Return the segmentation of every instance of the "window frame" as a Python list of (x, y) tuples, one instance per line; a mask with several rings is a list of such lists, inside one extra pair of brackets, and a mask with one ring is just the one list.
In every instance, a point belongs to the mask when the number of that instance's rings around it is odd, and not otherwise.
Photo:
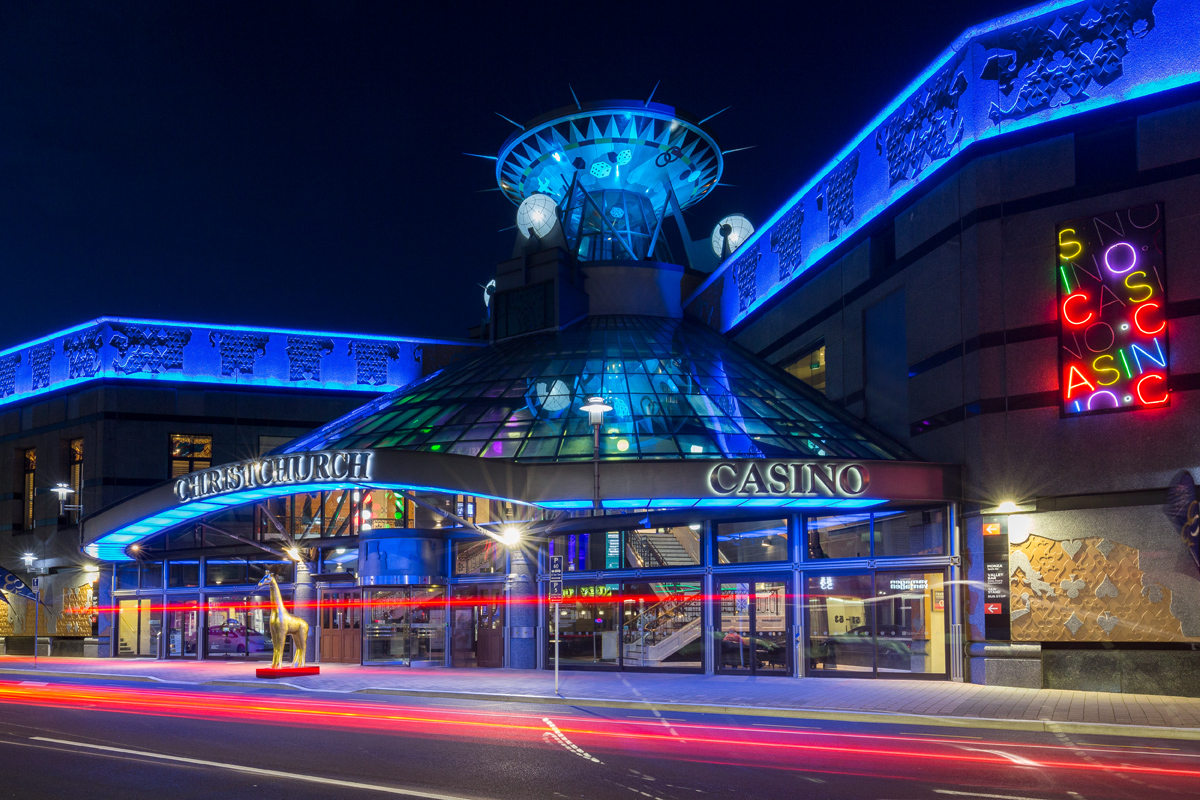
[[(167, 473), (168, 479), (172, 479), (204, 469), (210, 468), (214, 460), (212, 453), (214, 445), (214, 438), (212, 434), (200, 433), (169, 433), (168, 437), (167, 458), (168, 456)], [(174, 446), (177, 438), (184, 439), (207, 439), (210, 454), (207, 458), (191, 456), (174, 456)], [(188, 467), (186, 471), (176, 473), (175, 467), (177, 463), (186, 463)], [(198, 466), (198, 462), (203, 462), (204, 466)], [(190, 443), (195, 444), (194, 440)]]

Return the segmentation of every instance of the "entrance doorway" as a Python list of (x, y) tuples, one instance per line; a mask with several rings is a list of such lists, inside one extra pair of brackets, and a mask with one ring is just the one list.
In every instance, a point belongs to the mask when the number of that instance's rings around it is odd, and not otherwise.
[(368, 591), (363, 606), (365, 625), (365, 662), (431, 666), (444, 664), (445, 658), (446, 619), (446, 589), (442, 586), (405, 586)]
[(456, 667), (470, 666), (491, 668), (502, 667), (504, 655), (504, 590), (502, 585), (486, 585), (472, 586), (466, 585), (454, 587), (451, 605), (452, 633), (451, 664)]
[(189, 658), (196, 658), (198, 653), (199, 633), (199, 599), (194, 597), (185, 599), (177, 598), (169, 598), (166, 616), (168, 633), (166, 657)]
[(362, 658), (362, 610), (361, 595), (358, 590), (327, 590), (322, 591), (320, 606), (320, 658), (322, 663), (360, 663)]
[(162, 627), (162, 618), (161, 599), (140, 598), (118, 600), (118, 656), (143, 656), (158, 657)]
[(948, 625), (943, 571), (928, 572), (880, 572), (873, 574), (850, 574), (807, 577), (805, 608), (808, 626), (806, 650), (807, 674), (845, 677), (942, 678), (946, 676), (946, 641)]
[(715, 640), (718, 672), (736, 674), (785, 675), (791, 672), (791, 650), (787, 633), (790, 627), (787, 579), (747, 578), (724, 579), (718, 583)]

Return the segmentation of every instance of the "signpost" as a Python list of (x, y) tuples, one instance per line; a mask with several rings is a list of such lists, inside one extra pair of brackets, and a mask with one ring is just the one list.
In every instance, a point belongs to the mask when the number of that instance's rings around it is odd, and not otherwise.
[(1009, 554), (1008, 521), (1004, 516), (983, 517), (983, 548), (985, 577), (984, 608), (984, 627), (985, 639), (993, 641), (1005, 641), (1011, 639), (1009, 584)]
[(35, 596), (35, 614), (33, 663), (35, 670), (37, 665), (39, 629), (40, 595), (40, 578), (35, 576), (33, 579), (33, 588)]
[(549, 599), (554, 617), (554, 635), (555, 647), (554, 658), (555, 690), (556, 696), (559, 692), (559, 629), (560, 607), (563, 597), (563, 582), (562, 578), (563, 564), (563, 555), (551, 555), (550, 559), (549, 582)]

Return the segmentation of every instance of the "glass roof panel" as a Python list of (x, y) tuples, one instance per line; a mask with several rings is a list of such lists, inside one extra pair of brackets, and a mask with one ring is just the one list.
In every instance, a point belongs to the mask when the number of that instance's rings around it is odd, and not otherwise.
[(592, 458), (592, 432), (581, 406), (592, 396), (601, 395), (614, 409), (605, 415), (601, 436), (601, 458), (701, 458), (813, 456), (884, 459), (912, 458), (897, 445), (838, 408), (817, 391), (704, 326), (688, 321), (662, 317), (590, 317), (566, 329), (507, 340), (479, 350), (426, 379), (383, 397), (285, 446), (283, 452), (343, 448), (366, 442), (382, 448), (437, 450), (481, 457), (534, 461), (586, 461)]

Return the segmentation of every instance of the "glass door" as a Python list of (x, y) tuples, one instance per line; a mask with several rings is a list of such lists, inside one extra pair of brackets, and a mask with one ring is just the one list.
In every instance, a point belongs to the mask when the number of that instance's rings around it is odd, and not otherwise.
[(162, 610), (149, 598), (118, 600), (118, 656), (140, 656), (159, 657), (159, 644), (162, 628)]
[(362, 656), (362, 605), (359, 590), (323, 590), (320, 604), (321, 650), (321, 661), (327, 663), (360, 663)]
[(715, 641), (718, 672), (738, 674), (786, 674), (790, 673), (791, 649), (788, 643), (790, 617), (787, 599), (789, 586), (785, 579), (765, 580), (750, 578), (735, 578), (718, 582)]
[(399, 664), (407, 666), (411, 663), (409, 644), (411, 629), (411, 597), (407, 586), (391, 589), (379, 589), (369, 591), (364, 609), (366, 621), (365, 632), (365, 662)]
[(503, 667), (504, 594), (502, 585), (461, 585), (453, 588), (451, 604), (452, 636), (452, 666)]
[(167, 657), (193, 658), (197, 657), (199, 638), (199, 599), (194, 597), (185, 599), (179, 598), (169, 598), (167, 610), (167, 626), (168, 632)]

